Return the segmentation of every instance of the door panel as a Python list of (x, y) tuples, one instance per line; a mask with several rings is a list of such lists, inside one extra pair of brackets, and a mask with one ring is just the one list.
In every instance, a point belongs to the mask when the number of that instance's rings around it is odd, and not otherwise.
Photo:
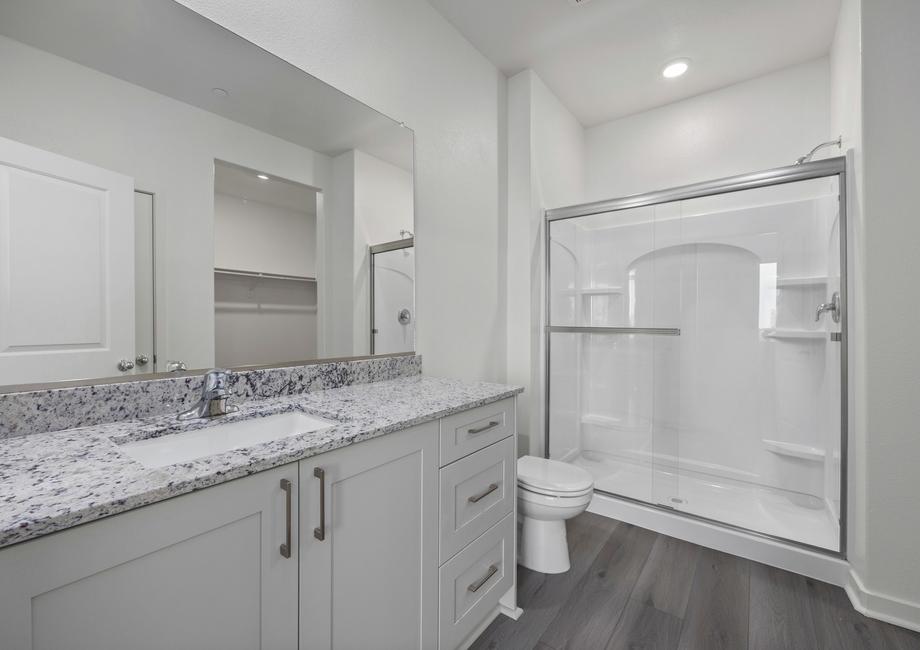
[(116, 374), (119, 358), (134, 358), (134, 251), (133, 180), (128, 177), (0, 137), (0, 259), (6, 260), (0, 270), (0, 384), (28, 383)]
[[(437, 647), (438, 486), (438, 423), (429, 423), (300, 462), (301, 553), (300, 636), (302, 648), (373, 648), (401, 650)], [(317, 539), (314, 529), (324, 526), (324, 540)], [(325, 495), (325, 519), (320, 514), (320, 497)], [(317, 467), (324, 471), (322, 481), (314, 474)]]

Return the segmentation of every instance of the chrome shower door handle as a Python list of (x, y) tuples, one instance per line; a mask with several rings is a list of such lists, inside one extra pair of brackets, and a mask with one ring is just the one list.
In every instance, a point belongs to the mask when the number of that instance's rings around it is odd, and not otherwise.
[(830, 313), (834, 323), (839, 323), (841, 318), (840, 309), (840, 296), (839, 292), (833, 292), (830, 302), (820, 304), (816, 309), (815, 322), (819, 322), (822, 314), (826, 312)]
[(288, 479), (281, 479), (280, 484), (281, 489), (285, 492), (286, 533), (286, 542), (280, 545), (280, 553), (283, 558), (291, 558), (292, 536), (292, 482)]

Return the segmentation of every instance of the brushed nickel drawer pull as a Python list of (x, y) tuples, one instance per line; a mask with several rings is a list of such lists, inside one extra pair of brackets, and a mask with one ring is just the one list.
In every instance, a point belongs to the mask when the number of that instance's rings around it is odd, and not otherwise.
[(496, 483), (491, 483), (484, 491), (476, 495), (471, 496), (467, 499), (471, 503), (476, 503), (478, 502), (499, 488), (499, 485)]
[(322, 541), (325, 539), (325, 474), (323, 469), (319, 467), (314, 467), (314, 476), (320, 480), (320, 491), (319, 495), (320, 507), (320, 523), (319, 527), (314, 528), (314, 536), (317, 540)]
[(475, 429), (468, 429), (468, 434), (478, 434), (499, 426), (501, 423), (498, 421), (490, 421), (489, 424)]
[(468, 586), (468, 590), (472, 593), (476, 593), (486, 582), (498, 572), (498, 566), (494, 564), (489, 566), (488, 571), (485, 576), (473, 583)]
[(280, 545), (280, 553), (283, 558), (291, 558), (292, 534), (292, 484), (290, 480), (286, 479), (281, 479), (280, 484), (281, 489), (285, 492), (286, 497), (285, 501), (286, 525), (286, 542)]

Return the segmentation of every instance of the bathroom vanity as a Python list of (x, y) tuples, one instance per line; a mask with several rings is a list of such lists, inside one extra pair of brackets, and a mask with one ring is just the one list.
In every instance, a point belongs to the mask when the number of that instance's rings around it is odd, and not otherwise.
[[(503, 608), (511, 614), (515, 608), (515, 387), (412, 376), (243, 404), (238, 413), (202, 423), (176, 424), (169, 416), (35, 435), (3, 442), (5, 452), (0, 484), (14, 495), (0, 505), (0, 596), (0, 645), (4, 648), (160, 648), (164, 647), (277, 648), (458, 648), (473, 637)], [(296, 413), (307, 414), (332, 426), (170, 465), (147, 467), (121, 450), (138, 441), (200, 434), (239, 422), (254, 423)]]

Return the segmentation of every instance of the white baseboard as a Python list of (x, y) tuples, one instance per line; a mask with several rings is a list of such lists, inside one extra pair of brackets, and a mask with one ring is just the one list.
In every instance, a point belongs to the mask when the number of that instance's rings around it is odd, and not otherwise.
[(523, 609), (519, 607), (511, 608), (507, 607), (501, 603), (499, 606), (501, 613), (515, 621), (518, 620), (523, 613)]
[(848, 573), (848, 582), (843, 586), (855, 609), (868, 617), (884, 621), (901, 627), (920, 632), (920, 603), (913, 602), (889, 596), (872, 591), (866, 588), (859, 576), (851, 569)]

